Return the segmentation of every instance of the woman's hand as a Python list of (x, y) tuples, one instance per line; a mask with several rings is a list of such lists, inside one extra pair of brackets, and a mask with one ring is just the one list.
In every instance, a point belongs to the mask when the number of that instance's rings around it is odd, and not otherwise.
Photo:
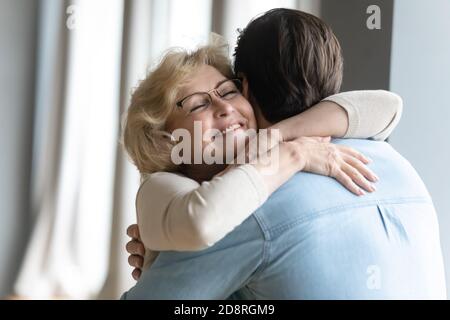
[(295, 145), (299, 152), (301, 161), (305, 163), (302, 171), (305, 171), (335, 178), (339, 182), (350, 191), (358, 195), (365, 195), (363, 189), (371, 193), (376, 190), (372, 183), (378, 181), (378, 178), (366, 165), (371, 161), (354, 149), (347, 146), (330, 143), (330, 138), (308, 137), (302, 137), (288, 142)]
[(131, 224), (127, 229), (127, 234), (131, 239), (126, 245), (126, 250), (129, 254), (128, 261), (129, 265), (135, 268), (132, 273), (132, 277), (137, 281), (140, 278), (143, 266), (145, 250), (145, 248), (140, 238), (139, 230), (137, 224)]

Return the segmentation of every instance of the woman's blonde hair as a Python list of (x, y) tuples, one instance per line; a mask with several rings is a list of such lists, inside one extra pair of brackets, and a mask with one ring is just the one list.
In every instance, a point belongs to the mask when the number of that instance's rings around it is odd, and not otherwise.
[(122, 142), (128, 155), (139, 171), (143, 180), (148, 174), (160, 171), (177, 171), (177, 167), (171, 160), (171, 151), (174, 145), (171, 134), (165, 131), (165, 125), (168, 118), (176, 108), (176, 97), (181, 86), (196, 69), (203, 65), (209, 65), (215, 68), (225, 76), (231, 78), (233, 74), (227, 51), (227, 46), (223, 44), (214, 44), (201, 47), (192, 52), (178, 48), (170, 49), (163, 57), (160, 63), (139, 84), (132, 94), (131, 102), (124, 119)]

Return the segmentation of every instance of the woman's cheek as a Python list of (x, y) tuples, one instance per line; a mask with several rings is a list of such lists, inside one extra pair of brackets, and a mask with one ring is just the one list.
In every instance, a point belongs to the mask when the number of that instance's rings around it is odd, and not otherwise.
[(256, 120), (253, 108), (252, 107), (248, 101), (245, 101), (245, 105), (244, 112), (243, 114), (248, 121), (248, 128), (251, 129), (251, 128), (256, 129), (257, 125), (256, 124)]
[(257, 124), (255, 115), (252, 110), (248, 115), (247, 119), (248, 121), (248, 129), (257, 129)]

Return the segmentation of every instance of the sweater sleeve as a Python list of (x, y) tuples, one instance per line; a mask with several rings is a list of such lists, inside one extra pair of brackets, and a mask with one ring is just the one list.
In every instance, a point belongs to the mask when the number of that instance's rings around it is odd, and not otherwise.
[(141, 186), (138, 192), (136, 200), (137, 218), (142, 241), (146, 249), (160, 251), (164, 250), (193, 251), (200, 250), (213, 245), (240, 224), (265, 202), (268, 196), (268, 192), (260, 174), (252, 165), (247, 164), (235, 168), (218, 177), (200, 184), (190, 178), (174, 173), (157, 173), (150, 175)]
[(326, 98), (323, 100), (335, 102), (345, 109), (348, 115), (349, 122), (349, 126), (344, 138), (369, 138), (383, 141), (389, 136), (398, 124), (401, 117), (403, 105), (401, 97), (394, 93), (383, 90), (363, 90), (359, 91), (352, 91), (340, 93)]

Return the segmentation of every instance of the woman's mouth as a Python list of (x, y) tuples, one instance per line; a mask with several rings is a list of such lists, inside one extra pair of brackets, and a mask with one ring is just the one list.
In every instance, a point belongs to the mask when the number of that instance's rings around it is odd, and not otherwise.
[(235, 123), (230, 125), (224, 129), (220, 131), (217, 128), (217, 131), (215, 135), (211, 136), (211, 140), (209, 141), (213, 141), (216, 139), (220, 137), (224, 137), (228, 135), (229, 134), (233, 134), (237, 131), (245, 130), (246, 126), (245, 122), (243, 121), (239, 121), (241, 122)]
[(220, 132), (224, 135), (226, 135), (228, 132), (237, 130), (243, 127), (242, 126), (242, 125), (238, 123), (236, 124), (231, 125), (224, 130), (223, 130)]

